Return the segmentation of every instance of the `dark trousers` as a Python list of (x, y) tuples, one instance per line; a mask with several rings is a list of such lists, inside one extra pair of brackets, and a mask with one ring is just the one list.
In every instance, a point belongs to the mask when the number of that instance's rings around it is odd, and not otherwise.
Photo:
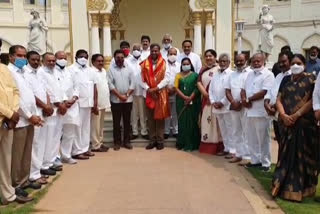
[(117, 144), (121, 144), (121, 129), (120, 122), (121, 124), (121, 119), (123, 119), (123, 124), (124, 134), (123, 143), (125, 144), (130, 142), (130, 132), (131, 128), (130, 127), (131, 117), (132, 103), (111, 103), (111, 108), (113, 120), (113, 133), (114, 143)]
[(155, 120), (154, 117), (154, 110), (147, 108), (148, 129), (149, 133), (149, 137), (151, 142), (156, 143), (163, 143), (164, 139), (164, 132), (165, 124), (165, 120)]
[(34, 134), (34, 127), (30, 125), (25, 127), (19, 128), (15, 128), (13, 134), (12, 158), (11, 166), (11, 170), (12, 186), (16, 188), (17, 187), (23, 187), (27, 182), (30, 174), (31, 160), (32, 150), (32, 146)]

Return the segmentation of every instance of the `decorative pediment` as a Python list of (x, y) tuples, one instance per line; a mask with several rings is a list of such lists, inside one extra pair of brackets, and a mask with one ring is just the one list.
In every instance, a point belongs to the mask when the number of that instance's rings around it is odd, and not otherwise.
[(189, 0), (189, 4), (191, 9), (195, 12), (196, 11), (201, 11), (205, 10), (207, 11), (211, 11), (215, 10), (216, 6), (216, 0)]
[(111, 13), (112, 10), (114, 5), (112, 1), (113, 0), (87, 0), (87, 9), (90, 13), (94, 12), (93, 13), (97, 12), (104, 13)]

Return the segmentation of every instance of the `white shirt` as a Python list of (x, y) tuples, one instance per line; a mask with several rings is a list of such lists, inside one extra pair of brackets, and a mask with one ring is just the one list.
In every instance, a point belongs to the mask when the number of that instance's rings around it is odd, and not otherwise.
[(150, 53), (150, 48), (146, 49), (148, 50), (143, 50), (142, 48), (141, 55), (141, 61), (143, 61), (149, 57)]
[(268, 99), (270, 100), (270, 104), (272, 105), (276, 103), (276, 101), (279, 89), (282, 81), (285, 76), (291, 75), (291, 70), (287, 70), (289, 71), (279, 73), (276, 77), (273, 85), (270, 90), (269, 89), (267, 93), (264, 98), (264, 99)]
[(313, 105), (313, 110), (315, 111), (320, 110), (320, 75), (318, 75), (316, 80), (314, 90), (312, 99)]
[(215, 109), (213, 106), (212, 111), (214, 113), (221, 114), (229, 112), (229, 106), (230, 104), (226, 96), (225, 87), (226, 86), (229, 79), (230, 74), (232, 73), (231, 69), (228, 68), (223, 71), (219, 70), (218, 70), (213, 73), (211, 81), (209, 88), (209, 95), (210, 103), (212, 104), (216, 102), (220, 102), (224, 104), (224, 106), (220, 109)]
[(195, 72), (199, 74), (202, 67), (202, 63), (199, 55), (196, 54), (192, 52), (191, 51), (189, 55), (187, 55), (183, 52), (178, 55), (178, 62), (181, 63), (182, 59), (187, 57), (188, 58), (191, 60), (193, 67), (194, 65)]
[(107, 73), (105, 69), (103, 67), (101, 71), (97, 69), (97, 68), (93, 66), (92, 68), (95, 73), (96, 73), (97, 77), (97, 82), (98, 100), (98, 107), (101, 111), (101, 109), (105, 109), (110, 107), (110, 91), (108, 86), (108, 82)]
[[(180, 73), (180, 68), (181, 66), (179, 62), (170, 63), (167, 59), (167, 63), (169, 70), (170, 74), (169, 78), (169, 82), (167, 87), (171, 89), (174, 88), (174, 84), (176, 75), (179, 73)], [(169, 97), (170, 101), (170, 102), (174, 102), (176, 98), (176, 95), (174, 94)]]
[[(108, 82), (110, 91), (114, 89), (115, 89), (121, 94), (125, 94), (130, 90), (134, 90), (135, 88), (135, 83), (134, 74), (132, 70), (130, 69), (128, 65), (124, 65), (121, 68), (115, 64), (114, 64), (110, 66), (110, 69), (108, 73)], [(111, 94), (110, 99), (112, 103), (121, 103), (120, 99), (113, 93), (111, 91)], [(133, 102), (133, 98), (132, 93), (125, 102), (128, 103)]]
[[(160, 80), (160, 83), (156, 86), (160, 89), (161, 89), (167, 86), (169, 82), (170, 78), (170, 71), (168, 65), (167, 67), (167, 63), (165, 60), (166, 65), (166, 69), (165, 76), (161, 82)], [(149, 86), (146, 82), (142, 82), (141, 80), (141, 85), (146, 91), (150, 88)], [(153, 69), (155, 69), (155, 65), (153, 65)]]
[[(246, 92), (247, 99), (248, 98), (259, 92), (263, 90), (267, 90), (267, 91), (271, 89), (274, 83), (274, 78), (275, 80), (273, 73), (266, 68), (263, 69), (263, 70), (259, 72), (251, 71), (248, 75), (247, 79), (244, 86), (244, 89)], [(248, 109), (247, 110), (247, 116), (250, 117), (265, 117), (267, 116), (267, 112), (265, 111), (264, 104), (264, 99), (261, 99), (256, 101), (252, 102), (252, 107)]]
[(143, 90), (145, 89), (141, 87), (142, 78), (141, 77), (141, 69), (140, 65), (141, 61), (141, 57), (140, 56), (137, 60), (135, 57), (131, 57), (127, 62), (134, 75), (135, 84), (135, 88), (133, 94), (135, 96), (142, 96), (146, 97), (146, 90)]
[(72, 73), (74, 83), (76, 88), (77, 88), (79, 94), (78, 98), (79, 97), (78, 101), (80, 108), (90, 108), (94, 106), (94, 86), (97, 82), (97, 77), (95, 73), (91, 68), (86, 65), (87, 66), (82, 66), (76, 62), (77, 63), (75, 63), (69, 67), (69, 69)]
[(25, 79), (25, 74), (24, 76), (25, 71), (22, 69), (20, 69), (14, 65), (10, 63), (9, 63), (8, 67), (16, 83), (19, 90), (20, 96), (19, 105), (19, 109), (18, 111), (20, 115), (20, 118), (18, 123), (16, 127), (18, 128), (23, 127), (30, 125), (29, 121), (27, 120), (33, 115), (37, 115), (37, 110), (35, 98), (33, 92)]
[(249, 72), (246, 68), (241, 71), (237, 70), (231, 73), (225, 87), (226, 89), (230, 89), (231, 91), (232, 96), (235, 101), (241, 101), (241, 90), (244, 86), (245, 82)]
[[(171, 47), (168, 49), (162, 48), (160, 51), (162, 56), (166, 61), (168, 57), (168, 50), (171, 48), (173, 47)], [(180, 52), (178, 48), (174, 47), (173, 48), (175, 48), (177, 52), (177, 56), (179, 56)]]

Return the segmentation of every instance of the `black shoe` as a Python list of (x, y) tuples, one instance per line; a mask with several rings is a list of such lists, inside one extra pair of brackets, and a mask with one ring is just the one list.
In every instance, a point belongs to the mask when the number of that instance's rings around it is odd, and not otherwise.
[(248, 168), (255, 168), (262, 167), (262, 164), (261, 163), (253, 164), (249, 163), (247, 164), (243, 167)]
[(138, 135), (132, 135), (130, 139), (133, 140), (138, 138)]
[(176, 138), (178, 137), (178, 134), (173, 134), (173, 137)]
[(42, 184), (41, 186), (41, 184), (36, 182), (31, 182), (30, 180), (30, 183), (26, 186), (24, 187), (25, 189), (30, 188), (36, 190), (41, 189)]
[(146, 150), (150, 150), (156, 147), (156, 143), (152, 142), (153, 143), (149, 143), (146, 147)]
[(149, 139), (149, 136), (147, 135), (142, 135), (142, 139), (143, 138), (147, 140)]
[(127, 143), (123, 145), (123, 147), (129, 150), (132, 150), (133, 148), (131, 144), (132, 143)]
[(116, 151), (120, 150), (121, 147), (120, 144), (115, 144), (114, 147), (115, 152)]
[(30, 202), (34, 199), (30, 197), (25, 197), (18, 195), (16, 195), (16, 199), (13, 201), (16, 202), (20, 204), (24, 204), (25, 203)]
[(15, 191), (15, 193), (17, 196), (28, 197), (29, 194), (27, 194), (29, 193), (20, 188), (16, 188)]
[(168, 139), (169, 138), (169, 134), (164, 134), (164, 139)]
[(41, 169), (40, 172), (42, 175), (47, 175), (52, 176), (56, 175), (56, 171), (51, 169)]
[(62, 171), (63, 169), (63, 167), (61, 166), (53, 166), (49, 168), (50, 170), (57, 171)]
[(164, 144), (162, 143), (157, 143), (156, 147), (158, 151), (159, 150), (163, 150), (164, 148)]
[(260, 170), (264, 172), (270, 172), (271, 171), (271, 167), (266, 167), (262, 166), (261, 168), (260, 166)]

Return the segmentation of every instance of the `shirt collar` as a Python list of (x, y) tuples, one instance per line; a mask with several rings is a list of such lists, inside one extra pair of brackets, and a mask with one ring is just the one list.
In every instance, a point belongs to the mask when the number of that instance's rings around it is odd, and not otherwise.
[(11, 63), (8, 64), (9, 69), (15, 72), (22, 73), (23, 75), (24, 71), (24, 70), (17, 67), (13, 64)]
[(87, 68), (87, 65), (83, 66), (81, 65), (77, 62), (75, 62), (75, 64), (78, 68), (83, 69)]
[(46, 71), (48, 73), (52, 74), (54, 70), (53, 68), (52, 70), (45, 66), (43, 67), (44, 71)]
[(34, 69), (34, 68), (30, 66), (30, 64), (27, 65), (27, 70), (31, 73), (36, 73), (38, 69)]
[(121, 69), (126, 67), (125, 62), (122, 67), (120, 67), (115, 63), (113, 63), (113, 67), (117, 69)]

